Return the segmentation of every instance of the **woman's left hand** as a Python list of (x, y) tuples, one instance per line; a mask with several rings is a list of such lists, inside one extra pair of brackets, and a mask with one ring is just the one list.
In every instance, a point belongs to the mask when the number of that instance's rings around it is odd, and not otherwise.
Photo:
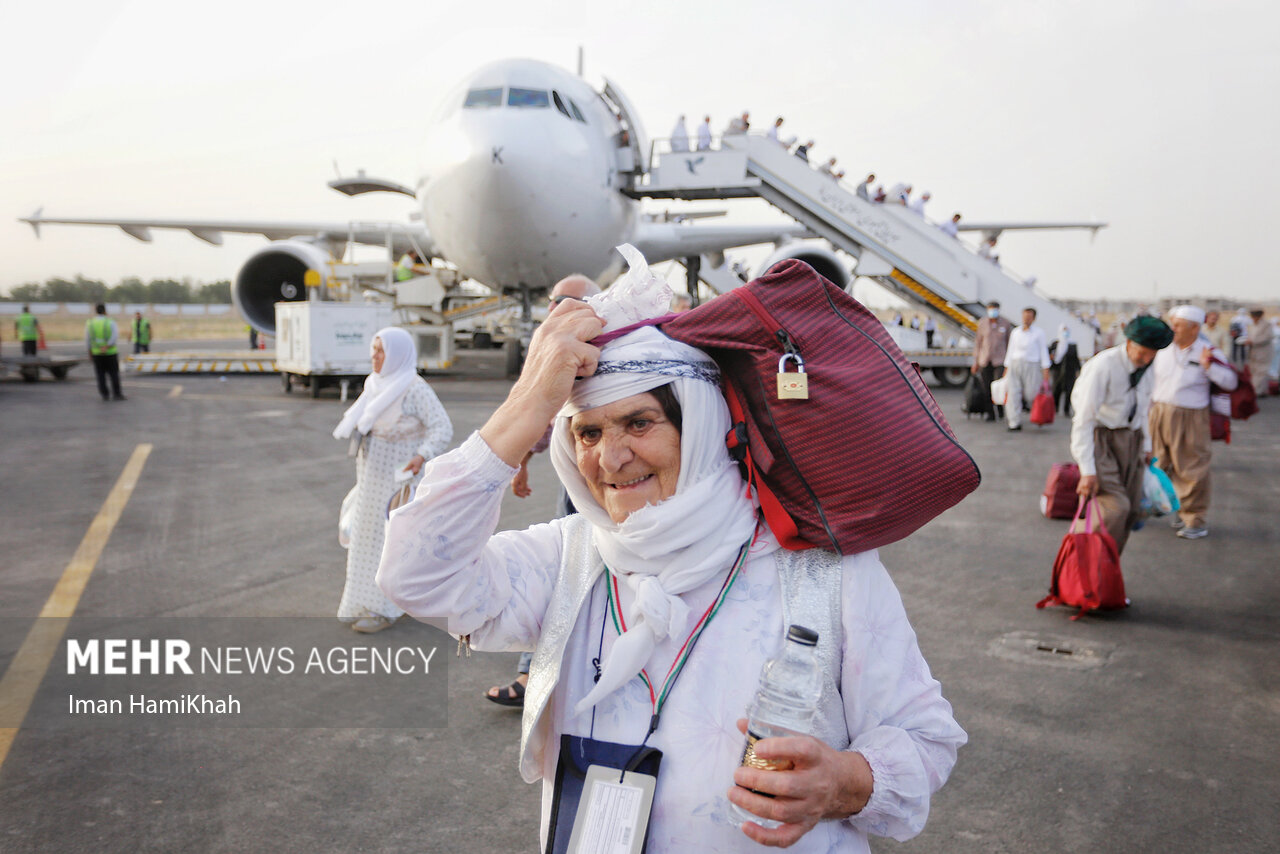
[[(735, 786), (729, 790), (729, 801), (762, 818), (785, 822), (777, 828), (765, 828), (753, 822), (744, 822), (743, 833), (763, 846), (790, 847), (823, 819), (843, 819), (861, 810), (870, 798), (873, 782), (870, 766), (861, 754), (853, 751), (839, 751), (811, 736), (763, 738), (755, 744), (757, 758), (791, 763), (791, 769), (778, 771), (740, 767), (734, 773)], [(737, 728), (745, 734), (747, 720), (739, 719)], [(775, 795), (771, 799), (754, 793), (750, 789)]]
[(416, 477), (421, 471), (426, 459), (421, 455), (415, 455), (406, 465), (403, 470), (411, 470)]

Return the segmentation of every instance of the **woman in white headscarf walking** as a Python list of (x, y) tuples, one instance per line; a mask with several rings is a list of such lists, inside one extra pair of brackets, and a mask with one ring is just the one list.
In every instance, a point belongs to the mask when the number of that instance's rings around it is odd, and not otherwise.
[(372, 373), (366, 379), (361, 395), (346, 412), (333, 434), (337, 439), (351, 439), (356, 459), (356, 485), (344, 505), (344, 522), (348, 551), (346, 581), (337, 616), (358, 632), (373, 633), (391, 626), (404, 612), (384, 596), (375, 579), (383, 546), (389, 501), (404, 487), (403, 473), (412, 473), (415, 485), (425, 462), (445, 450), (452, 438), (453, 427), (436, 394), (418, 374), (416, 346), (412, 336), (402, 328), (390, 327), (378, 331), (371, 342)]
[[(526, 781), (543, 780), (542, 841), (547, 851), (561, 851), (571, 829), (576, 774), (609, 752), (632, 769), (644, 746), (662, 751), (650, 813), (639, 807), (629, 828), (646, 837), (648, 853), (745, 850), (748, 838), (805, 852), (869, 852), (868, 833), (905, 839), (923, 828), (931, 793), (943, 784), (965, 739), (920, 652), (900, 599), (874, 551), (844, 557), (815, 550), (785, 553), (764, 525), (724, 442), (731, 423), (713, 360), (647, 326), (598, 348), (590, 343), (599, 333), (666, 312), (669, 290), (631, 314), (617, 283), (604, 295), (559, 303), (535, 333), (521, 377), (490, 420), (457, 449), (429, 464), (414, 501), (392, 513), (378, 582), (416, 618), (446, 617), (449, 629), (481, 649), (534, 650), (525, 703), (519, 768)], [(744, 714), (766, 658), (777, 650), (787, 629), (784, 613), (827, 639), (822, 694), (812, 736), (757, 741), (754, 754), (796, 772), (742, 768)], [(579, 513), (520, 531), (495, 532), (505, 484), (552, 420), (552, 463)], [(790, 597), (784, 579), (821, 578), (822, 589)], [(783, 824), (769, 828), (732, 817), (729, 803)]]

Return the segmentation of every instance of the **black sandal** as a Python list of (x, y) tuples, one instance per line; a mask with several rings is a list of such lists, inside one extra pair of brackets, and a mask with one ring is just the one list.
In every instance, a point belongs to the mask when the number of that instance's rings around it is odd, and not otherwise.
[(486, 692), (485, 698), (497, 704), (512, 707), (523, 707), (526, 686), (518, 681), (513, 681), (510, 685), (500, 688), (497, 697)]

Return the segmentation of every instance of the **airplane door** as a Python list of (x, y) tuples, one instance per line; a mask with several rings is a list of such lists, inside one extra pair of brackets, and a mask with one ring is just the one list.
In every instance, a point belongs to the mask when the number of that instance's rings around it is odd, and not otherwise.
[(605, 77), (604, 95), (617, 109), (621, 119), (628, 128), (632, 155), (639, 172), (643, 174), (649, 172), (650, 152), (650, 143), (638, 118), (638, 113), (629, 100), (609, 79)]

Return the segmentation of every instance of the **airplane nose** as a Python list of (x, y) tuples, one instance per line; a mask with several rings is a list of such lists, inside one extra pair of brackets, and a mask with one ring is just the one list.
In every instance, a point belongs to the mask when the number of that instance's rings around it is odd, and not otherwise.
[(521, 205), (521, 201), (537, 190), (541, 176), (531, 162), (530, 152), (536, 147), (537, 133), (515, 134), (510, 127), (496, 127), (496, 122), (473, 121), (466, 127), (457, 129), (457, 139), (450, 143), (444, 157), (438, 158), (426, 191), (430, 196), (434, 184), (437, 192), (443, 191), (451, 195), (450, 189), (465, 187), (471, 202), (489, 210), (509, 210)]
[(471, 277), (490, 284), (538, 283), (540, 287), (576, 270), (598, 275), (610, 248), (620, 242), (629, 209), (611, 195), (605, 182), (598, 177), (606, 172), (578, 124), (542, 110), (507, 109), (466, 111), (429, 137), (427, 172), (431, 178), (423, 188), (423, 220), (443, 255)]

